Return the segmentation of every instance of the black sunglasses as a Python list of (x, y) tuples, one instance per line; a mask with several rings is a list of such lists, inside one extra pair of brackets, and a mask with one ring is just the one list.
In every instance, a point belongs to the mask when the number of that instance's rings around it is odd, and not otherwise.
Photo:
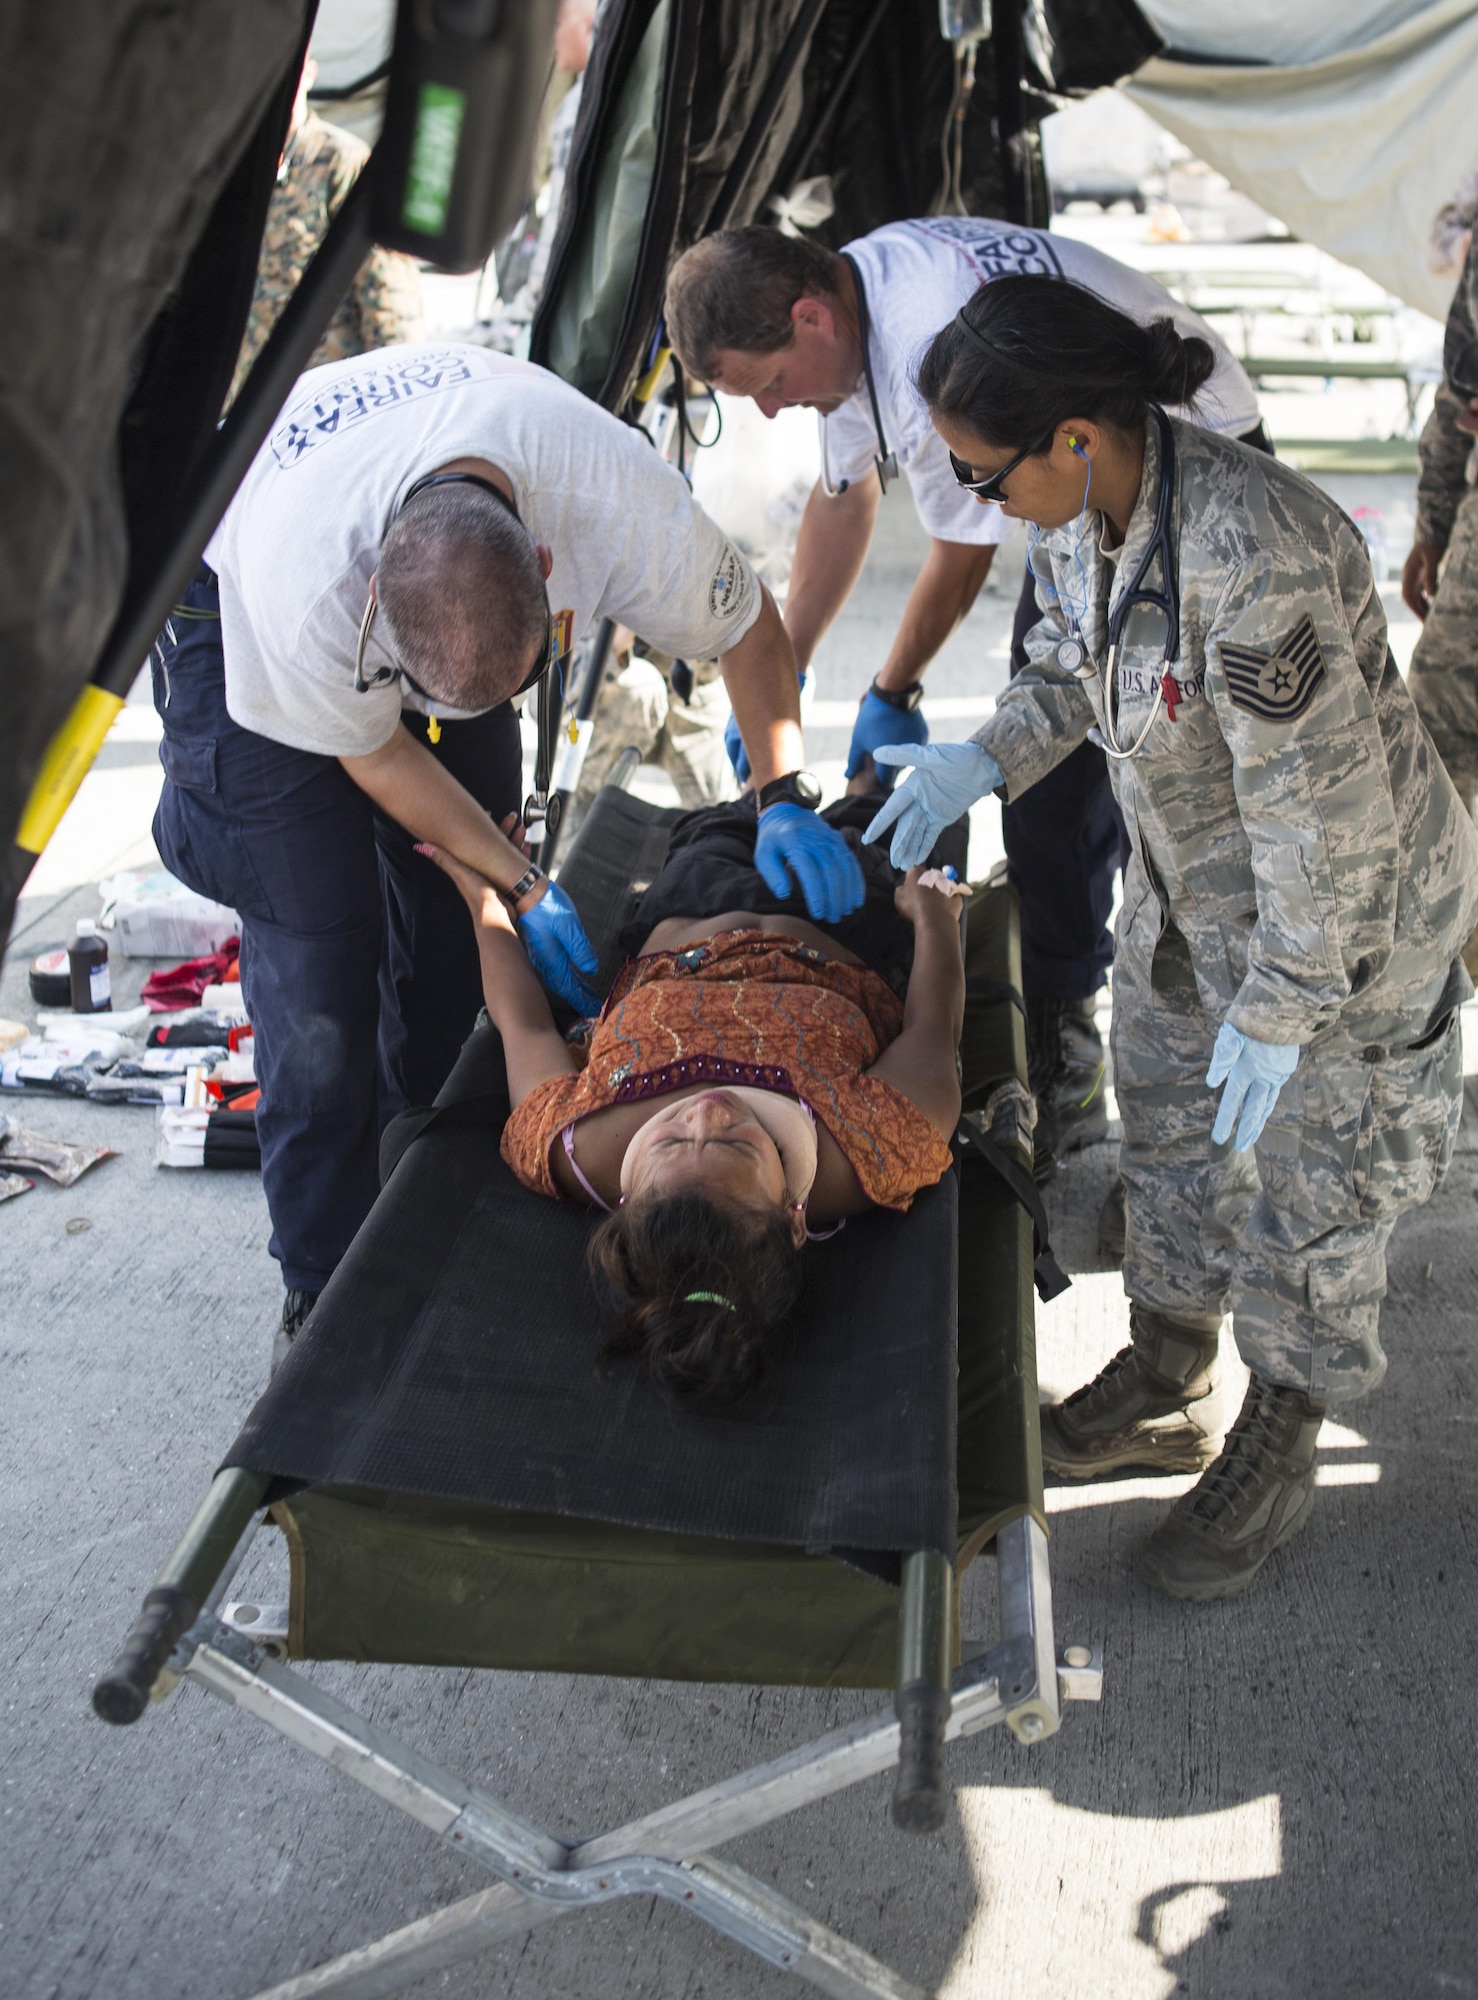
[(1002, 504), (1008, 497), (1002, 489), (1004, 481), (1030, 457), (1042, 451), (1048, 445), (1055, 434), (1055, 424), (1047, 433), (1012, 457), (1007, 464), (988, 477), (977, 479), (971, 466), (951, 450), (948, 455), (958, 486), (981, 500)]

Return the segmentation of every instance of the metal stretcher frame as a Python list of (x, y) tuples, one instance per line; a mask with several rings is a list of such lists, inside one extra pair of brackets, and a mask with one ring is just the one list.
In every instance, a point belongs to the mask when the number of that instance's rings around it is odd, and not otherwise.
[[(252, 1633), (268, 1622), (252, 1607), (218, 1606), (265, 1515), (255, 1512), (217, 1575), (205, 1609), (173, 1652), (154, 1692), (157, 1700), (184, 1678), (259, 1720), (419, 1822), (497, 1878), (496, 1884), (323, 1965), (263, 1990), (255, 2000), (363, 2000), (392, 1993), (566, 1912), (629, 1895), (656, 1895), (675, 1903), (774, 1966), (842, 2000), (923, 2000), (923, 1991), (744, 1870), (714, 1857), (712, 1850), (898, 1763), (900, 1720), (885, 1709), (600, 1835), (573, 1843), (556, 1838), (351, 1710), (274, 1657), (278, 1642)], [(1044, 1741), (1059, 1729), (1065, 1702), (1100, 1698), (1101, 1662), (1087, 1647), (1055, 1654), (1047, 1544), (1041, 1525), (1028, 1513), (1000, 1529), (996, 1542), (1000, 1635), (994, 1646), (969, 1653), (951, 1679), (946, 1740), (965, 1738), (1003, 1722), (1026, 1746)], [(169, 1567), (178, 1575), (220, 1546), (224, 1526), (251, 1498), (252, 1475), (224, 1472)], [(903, 1652), (922, 1636), (904, 1631)]]
[[(1003, 1722), (1023, 1745), (1043, 1741), (1060, 1727), (1065, 1701), (1099, 1699), (1101, 1663), (1088, 1647), (1055, 1651), (1046, 1534), (1030, 1507), (995, 1528), (999, 1632), (994, 1644), (965, 1641), (955, 1670), (955, 1577), (948, 1557), (928, 1551), (905, 1556), (900, 1594), (898, 1692), (892, 1711), (886, 1709), (599, 1836), (566, 1843), (333, 1699), (283, 1661), (288, 1621), (285, 1609), (225, 1602), (228, 1587), (263, 1520), (269, 1475), (235, 1468), (223, 1471), (147, 1597), (135, 1634), (93, 1693), (96, 1709), (107, 1721), (130, 1722), (184, 1678), (253, 1716), (418, 1821), (493, 1874), (496, 1883), (375, 1942), (263, 1991), (256, 2000), (387, 1995), (569, 1910), (634, 1894), (670, 1900), (770, 1963), (835, 1996), (923, 1997), (920, 1989), (712, 1850), (828, 1795), (896, 1766), (895, 1822), (921, 1831), (940, 1825), (947, 1796), (943, 1745)], [(970, 1560), (983, 1537), (967, 1534), (961, 1556)], [(1024, 1373), (1035, 1379), (1023, 1340)]]

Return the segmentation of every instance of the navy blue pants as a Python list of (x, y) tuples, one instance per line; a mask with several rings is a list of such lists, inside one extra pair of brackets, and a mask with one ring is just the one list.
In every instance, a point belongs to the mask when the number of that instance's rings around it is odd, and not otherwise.
[[(154, 695), (166, 731), (160, 754), (167, 775), (152, 832), (166, 867), (189, 886), (236, 909), (242, 920), (241, 974), (262, 1094), (257, 1121), (272, 1234), (269, 1246), (289, 1289), (321, 1291), (367, 1213), (377, 1193), (377, 1141), (383, 1125), (405, 1106), (430, 1103), (449, 1073), (482, 1002), (479, 962), (470, 916), (452, 884), (350, 779), (336, 759), (296, 750), (235, 725), (226, 711), (219, 603), (215, 579), (203, 569), (170, 619), (153, 655)], [(517, 809), (522, 784), (518, 721), (507, 704), (475, 720), (445, 724), (432, 754), (497, 818)], [(407, 717), (424, 743), (424, 719)]]
[[(1128, 858), (1129, 844), (1102, 750), (1086, 742), (1001, 812), (1009, 877), (1021, 900), (1023, 988), (1029, 998), (1069, 1001), (1089, 998), (1105, 981), (1113, 959), (1113, 937), (1108, 927), (1115, 875)], [(1013, 677), (1027, 664), (1024, 637), (1041, 618), (1029, 569), (1013, 621), (1010, 671)]]

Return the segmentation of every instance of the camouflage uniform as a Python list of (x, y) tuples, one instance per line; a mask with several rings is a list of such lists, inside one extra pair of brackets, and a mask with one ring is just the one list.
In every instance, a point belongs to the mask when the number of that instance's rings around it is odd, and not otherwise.
[[(1476, 455), (1473, 437), (1458, 430), (1454, 419), (1463, 405), (1444, 380), (1421, 436), (1415, 541), (1446, 550), (1439, 585), (1413, 653), (1409, 683), (1413, 699), (1454, 782), (1471, 809), (1478, 786), (1478, 493), (1471, 484)], [(1448, 345), (1473, 339), (1478, 320), (1478, 245), (1471, 243), (1448, 318)]]
[[(1163, 709), (1140, 757), (1110, 765), (1132, 845), (1115, 948), (1113, 1062), (1125, 1137), (1121, 1167), (1127, 1190), (1126, 1291), (1135, 1303), (1185, 1317), (1232, 1310), (1240, 1353), (1257, 1377), (1335, 1402), (1372, 1388), (1385, 1369), (1377, 1332), (1387, 1241), (1399, 1213), (1429, 1197), (1450, 1157), (1462, 1098), (1457, 1002), (1472, 990), (1457, 955), (1478, 914), (1478, 839), (1387, 652), (1386, 623), (1359, 531), (1323, 493), (1266, 455), (1174, 421), (1180, 478), (1170, 526), (1179, 552), (1181, 636), (1174, 721)], [(1102, 681), (1076, 679), (1056, 652), (1068, 632), (1060, 600), (1039, 584), (1049, 610), (1026, 640), (1031, 665), (1008, 687), (978, 739), (997, 759), (1013, 797), (1060, 761), (1102, 717)], [(1110, 588), (1125, 586), (1152, 534), (1161, 450), (1150, 422), (1142, 493), (1117, 563), (1100, 549), (1098, 515), (1041, 538), (1034, 565), (1076, 610), (1090, 661), (1105, 661)], [(1252, 1153), (1211, 1145), (1216, 1097), (1203, 1080), (1221, 1020), (1264, 1042), (1301, 1045), (1303, 1053)], [(1130, 744), (1147, 720), (1159, 678), (1165, 624), (1152, 610), (1137, 610), (1125, 628), (1117, 737)]]
[[(367, 145), (308, 111), (290, 143), (269, 206), (249, 319), (230, 392), (233, 400), (303, 272), (325, 236), (331, 220), (370, 156)], [(411, 258), (376, 247), (371, 250), (307, 365), (314, 367), (383, 346), (418, 340), (423, 336), (419, 270)]]
[(576, 794), (576, 825), (627, 745), (636, 745), (645, 761), (665, 768), (675, 783), (682, 805), (689, 809), (735, 797), (737, 787), (724, 744), (724, 729), (731, 708), (718, 661), (691, 662), (694, 684), (687, 702), (671, 690), (668, 656), (655, 654), (650, 658), (611, 659), (598, 700), (593, 733)]

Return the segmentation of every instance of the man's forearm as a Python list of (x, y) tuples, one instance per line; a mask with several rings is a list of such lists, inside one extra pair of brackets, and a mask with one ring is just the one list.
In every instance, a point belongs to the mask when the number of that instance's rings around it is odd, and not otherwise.
[(796, 664), (790, 642), (772, 597), (763, 588), (761, 611), (752, 628), (737, 645), (721, 657), (720, 663), (733, 711), (750, 760), (753, 781), (757, 790), (775, 778), (803, 767), (804, 755)]
[(503, 835), (475, 798), (402, 726), (380, 750), (367, 756), (339, 759), (348, 775), (383, 811), (416, 838), (438, 846), (502, 889), (510, 889), (527, 870), (529, 862)]
[(969, 613), (992, 565), (996, 546), (952, 543), (935, 540), (912, 588), (892, 648), (877, 681), (888, 689), (906, 689), (922, 678), (925, 668)]
[(844, 494), (828, 497), (818, 482), (807, 502), (798, 534), (784, 618), (800, 671), (808, 670), (818, 644), (845, 604), (862, 570), (870, 546), (880, 495), (875, 481), (869, 478), (850, 487)]

